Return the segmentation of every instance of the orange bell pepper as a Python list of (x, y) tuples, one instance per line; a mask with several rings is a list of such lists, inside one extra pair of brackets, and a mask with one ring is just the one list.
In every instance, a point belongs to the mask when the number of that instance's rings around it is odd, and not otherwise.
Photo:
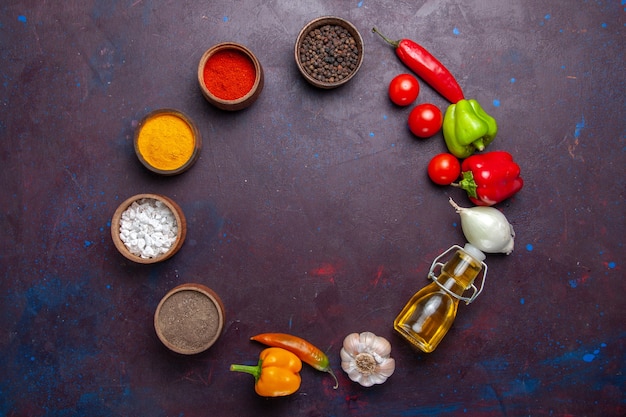
[(334, 378), (335, 382), (334, 390), (338, 388), (338, 381), (330, 366), (329, 359), (325, 353), (315, 346), (306, 340), (299, 337), (288, 334), (280, 333), (264, 333), (251, 337), (250, 339), (264, 344), (268, 346), (279, 347), (290, 351), (297, 355), (302, 361), (310, 365), (320, 371), (329, 373)]
[(299, 389), (301, 382), (301, 378), (299, 373), (302, 368), (302, 361), (293, 353), (285, 349), (275, 347), (271, 347), (262, 351), (259, 356), (258, 365), (254, 366), (231, 364), (230, 371), (249, 373), (255, 377), (255, 390), (258, 395), (266, 397), (271, 397), (286, 396), (295, 392)]

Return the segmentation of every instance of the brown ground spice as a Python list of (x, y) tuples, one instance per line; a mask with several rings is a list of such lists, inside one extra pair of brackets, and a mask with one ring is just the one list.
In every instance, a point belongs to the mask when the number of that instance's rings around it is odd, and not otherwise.
[(213, 339), (218, 331), (218, 321), (219, 317), (217, 308), (213, 301), (198, 291), (184, 290), (175, 293), (166, 300), (162, 306), (158, 319), (163, 335), (171, 344), (185, 350), (196, 350), (200, 349)]

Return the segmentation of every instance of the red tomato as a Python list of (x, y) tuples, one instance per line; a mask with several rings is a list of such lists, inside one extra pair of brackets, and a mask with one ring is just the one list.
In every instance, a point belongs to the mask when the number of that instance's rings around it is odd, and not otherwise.
[(424, 103), (416, 106), (409, 115), (408, 124), (410, 131), (415, 135), (421, 138), (428, 138), (436, 134), (441, 129), (443, 121), (443, 116), (441, 110), (435, 105), (428, 103)]
[(417, 79), (412, 74), (399, 74), (391, 80), (388, 91), (391, 101), (398, 106), (407, 106), (417, 99), (419, 92), (419, 84)]
[(461, 171), (461, 166), (459, 160), (454, 155), (447, 153), (441, 153), (432, 158), (428, 165), (428, 175), (433, 182), (440, 185), (449, 185), (459, 178)]

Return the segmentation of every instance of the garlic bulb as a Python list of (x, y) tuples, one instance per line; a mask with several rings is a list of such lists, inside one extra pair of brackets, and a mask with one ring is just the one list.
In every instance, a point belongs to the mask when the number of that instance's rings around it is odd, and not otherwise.
[(346, 336), (343, 342), (343, 346), (340, 352), (342, 368), (351, 380), (358, 383), (363, 386), (369, 387), (375, 384), (382, 384), (392, 375), (395, 369), (395, 360), (390, 357), (391, 345), (385, 338), (377, 336), (373, 333), (369, 332), (353, 333)]

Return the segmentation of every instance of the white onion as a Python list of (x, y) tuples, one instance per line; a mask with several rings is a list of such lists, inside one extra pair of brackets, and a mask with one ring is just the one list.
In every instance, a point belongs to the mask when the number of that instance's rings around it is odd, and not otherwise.
[(514, 241), (515, 233), (512, 226), (501, 212), (496, 208), (484, 206), (478, 206), (470, 208), (459, 207), (450, 197), (450, 204), (454, 207), (461, 218), (461, 227), (467, 241), (480, 250), (487, 253), (501, 253), (510, 254), (514, 248)]

